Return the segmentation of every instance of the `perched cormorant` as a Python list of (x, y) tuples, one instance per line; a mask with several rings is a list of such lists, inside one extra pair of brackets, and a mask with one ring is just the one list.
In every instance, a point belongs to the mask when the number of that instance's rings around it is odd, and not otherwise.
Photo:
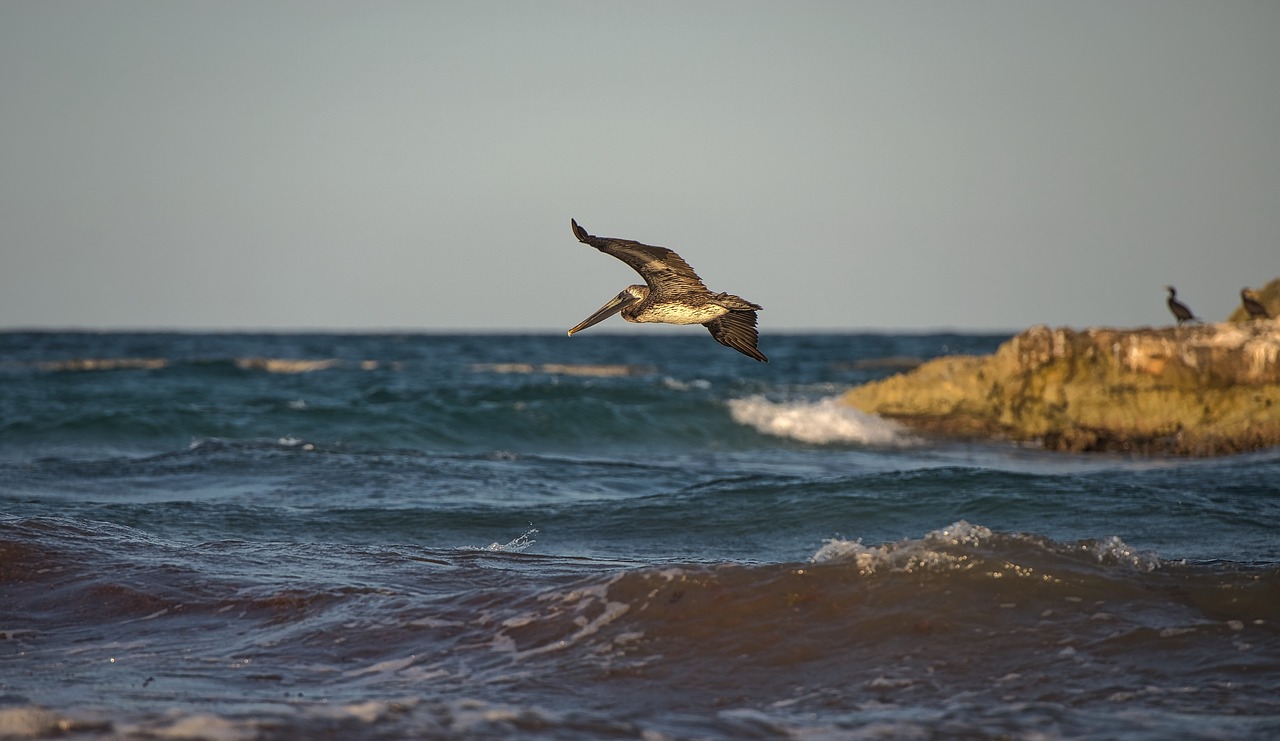
[(1246, 287), (1241, 290), (1241, 294), (1242, 304), (1246, 311), (1250, 319), (1267, 319), (1271, 318), (1270, 314), (1266, 308), (1258, 299), (1253, 291)]
[(647, 323), (701, 324), (707, 328), (715, 340), (761, 362), (767, 362), (767, 357), (758, 350), (757, 313), (762, 307), (735, 295), (710, 292), (692, 268), (675, 251), (630, 240), (592, 236), (571, 219), (572, 230), (578, 240), (622, 261), (637, 271), (645, 281), (645, 285), (631, 285), (583, 321), (568, 331), (570, 336), (619, 312), (629, 322)]
[(1172, 286), (1165, 286), (1168, 292), (1167, 305), (1179, 325), (1187, 321), (1200, 321), (1186, 305), (1176, 299), (1176, 289)]

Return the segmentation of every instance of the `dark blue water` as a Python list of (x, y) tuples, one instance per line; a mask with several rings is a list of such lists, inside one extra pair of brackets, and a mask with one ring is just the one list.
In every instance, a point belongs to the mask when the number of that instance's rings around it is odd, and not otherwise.
[(712, 738), (1272, 738), (1280, 729), (1280, 451), (1198, 460), (1050, 454), (1031, 447), (927, 439), (838, 403), (842, 391), (938, 354), (992, 352), (1003, 335), (765, 335), (760, 344), (772, 362), (756, 364), (692, 331), (619, 335), (262, 335), (10, 333), (0, 341), (0, 736), (283, 738), (309, 737)]

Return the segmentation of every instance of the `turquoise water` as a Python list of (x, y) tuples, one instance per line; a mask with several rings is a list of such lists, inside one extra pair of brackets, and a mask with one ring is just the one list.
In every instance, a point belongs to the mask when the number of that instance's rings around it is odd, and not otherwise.
[(264, 335), (12, 333), (0, 336), (0, 734), (36, 737), (66, 730), (92, 738), (171, 734), (234, 738), (354, 737), (737, 738), (837, 737), (1272, 738), (1280, 724), (1280, 451), (1206, 460), (1055, 455), (1020, 445), (930, 440), (834, 403), (844, 389), (938, 354), (991, 352), (1004, 335), (766, 335), (760, 343), (772, 362), (758, 365), (692, 331), (619, 335)]

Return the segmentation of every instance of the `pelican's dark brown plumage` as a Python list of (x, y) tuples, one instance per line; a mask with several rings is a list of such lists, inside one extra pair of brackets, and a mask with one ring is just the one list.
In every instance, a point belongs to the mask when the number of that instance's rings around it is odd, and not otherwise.
[(692, 268), (675, 251), (630, 240), (593, 236), (571, 219), (572, 230), (578, 240), (622, 261), (638, 272), (646, 284), (629, 286), (589, 317), (567, 332), (570, 336), (617, 313), (630, 322), (646, 323), (701, 324), (707, 328), (715, 340), (761, 362), (767, 362), (767, 357), (758, 350), (757, 313), (762, 307), (735, 295), (711, 292)]
[(1184, 304), (1176, 299), (1176, 289), (1172, 286), (1165, 286), (1168, 292), (1167, 305), (1179, 325), (1187, 321), (1200, 321), (1193, 314), (1191, 310)]

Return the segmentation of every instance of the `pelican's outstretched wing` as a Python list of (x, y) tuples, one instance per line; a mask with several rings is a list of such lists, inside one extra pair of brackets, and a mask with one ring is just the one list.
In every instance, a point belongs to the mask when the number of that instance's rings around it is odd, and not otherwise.
[(663, 247), (647, 245), (630, 240), (593, 236), (571, 219), (572, 230), (578, 240), (619, 259), (637, 271), (645, 281), (652, 293), (659, 296), (708, 291), (699, 276), (676, 252)]
[(767, 357), (757, 349), (758, 337), (756, 326), (757, 320), (755, 311), (731, 311), (723, 316), (704, 324), (715, 340), (761, 362), (768, 362)]

